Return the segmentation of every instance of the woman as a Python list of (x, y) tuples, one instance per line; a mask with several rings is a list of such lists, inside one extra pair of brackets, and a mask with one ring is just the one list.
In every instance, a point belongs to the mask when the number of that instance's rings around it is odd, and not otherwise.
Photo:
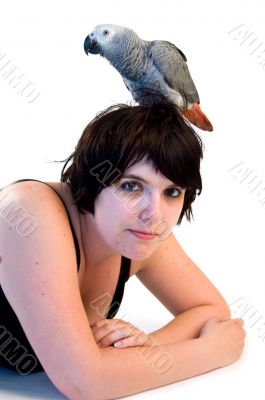
[[(66, 160), (60, 182), (49, 183), (32, 180), (20, 180), (2, 189), (0, 200), (0, 259), (1, 263), (0, 274), (1, 293), (0, 300), (0, 346), (1, 364), (22, 374), (44, 370), (54, 384), (67, 398), (75, 400), (117, 398), (185, 379), (235, 362), (242, 352), (245, 333), (242, 319), (232, 320), (228, 306), (220, 293), (185, 253), (172, 233), (173, 226), (181, 223), (184, 214), (189, 221), (192, 215), (192, 203), (202, 188), (199, 168), (202, 155), (202, 145), (200, 139), (172, 104), (162, 102), (148, 107), (113, 106), (97, 116), (85, 129), (72, 155)], [(157, 331), (147, 335), (127, 322), (113, 319), (120, 305), (126, 280), (134, 274), (168, 309), (175, 317), (171, 322)]]

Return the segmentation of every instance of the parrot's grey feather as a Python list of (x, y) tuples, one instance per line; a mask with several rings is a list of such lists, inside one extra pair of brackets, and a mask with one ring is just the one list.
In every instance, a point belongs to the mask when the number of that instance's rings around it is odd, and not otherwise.
[(163, 76), (168, 85), (174, 90), (182, 94), (185, 94), (186, 98), (191, 102), (201, 103), (200, 102), (199, 96), (190, 74), (189, 70), (186, 63), (186, 58), (183, 52), (182, 52), (173, 44), (169, 42), (165, 41), (156, 40), (149, 43), (150, 52), (150, 56), (154, 63), (157, 68)]
[(185, 62), (187, 62), (187, 59), (184, 53), (177, 47), (172, 43), (168, 41), (163, 41), (161, 42), (165, 43), (171, 47), (172, 47), (172, 50), (177, 50), (180, 54)]

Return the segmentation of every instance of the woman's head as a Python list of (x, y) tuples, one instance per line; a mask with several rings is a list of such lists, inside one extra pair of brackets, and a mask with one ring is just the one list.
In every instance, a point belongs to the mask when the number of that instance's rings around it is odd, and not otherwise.
[[(86, 127), (74, 151), (66, 161), (61, 174), (61, 181), (68, 183), (74, 196), (78, 208), (81, 213), (86, 211), (94, 215), (95, 209), (95, 202), (101, 191), (115, 184), (122, 178), (126, 171), (134, 165), (144, 162), (151, 166), (158, 173), (162, 175), (177, 186), (186, 190), (181, 211), (177, 223), (180, 224), (184, 214), (189, 221), (192, 214), (192, 203), (195, 199), (196, 194), (200, 194), (202, 187), (200, 172), (200, 161), (203, 155), (202, 150), (202, 144), (200, 138), (185, 120), (178, 109), (173, 104), (163, 101), (147, 107), (139, 106), (117, 105), (110, 107), (96, 116)], [(71, 165), (66, 167), (71, 159)]]

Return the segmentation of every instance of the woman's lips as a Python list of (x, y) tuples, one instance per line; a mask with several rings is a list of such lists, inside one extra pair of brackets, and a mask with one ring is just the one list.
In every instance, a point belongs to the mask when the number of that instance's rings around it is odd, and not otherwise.
[(158, 235), (154, 234), (144, 233), (139, 231), (131, 230), (129, 228), (129, 232), (139, 239), (147, 240), (151, 240), (155, 238)]

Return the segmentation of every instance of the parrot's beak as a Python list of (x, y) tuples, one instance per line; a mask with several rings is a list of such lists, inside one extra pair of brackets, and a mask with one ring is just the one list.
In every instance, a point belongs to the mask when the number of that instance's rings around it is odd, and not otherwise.
[(91, 41), (91, 37), (89, 35), (85, 38), (84, 45), (84, 50), (87, 55), (89, 54), (87, 53), (96, 54), (100, 54), (101, 52), (101, 48), (96, 39), (93, 38)]

